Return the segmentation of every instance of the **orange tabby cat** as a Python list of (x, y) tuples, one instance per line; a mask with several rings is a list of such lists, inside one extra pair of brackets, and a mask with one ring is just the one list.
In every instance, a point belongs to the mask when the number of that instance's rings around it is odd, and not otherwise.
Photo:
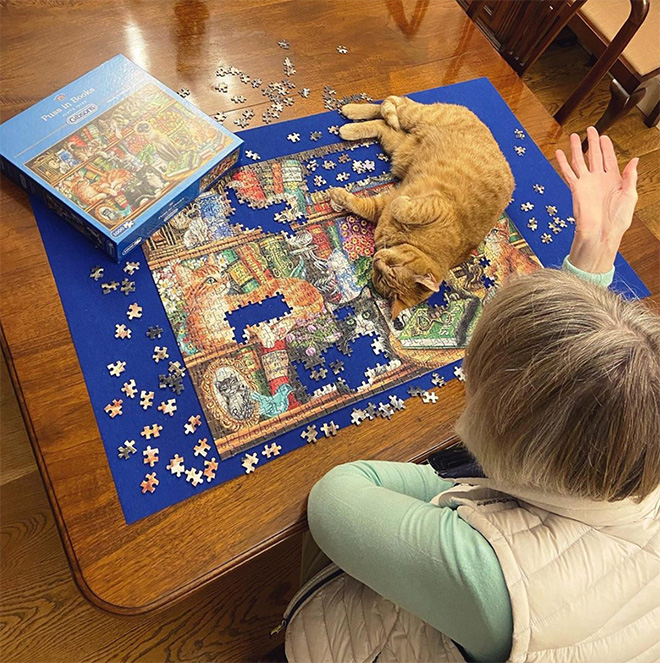
[(292, 313), (283, 317), (268, 327), (263, 323), (254, 329), (256, 334), (268, 341), (263, 344), (269, 348), (274, 341), (283, 338), (294, 325), (312, 321), (324, 312), (324, 300), (316, 288), (306, 281), (294, 278), (270, 278), (249, 293), (239, 294), (228, 294), (231, 286), (229, 274), (222, 267), (213, 254), (209, 254), (205, 263), (194, 270), (179, 263), (174, 265), (174, 271), (181, 286), (186, 307), (187, 338), (200, 350), (218, 349), (237, 342), (225, 314), (253, 302), (259, 302), (279, 293), (291, 309)]
[(466, 107), (449, 104), (420, 104), (405, 98), (390, 96), (381, 104), (346, 104), (341, 111), (348, 119), (369, 121), (341, 126), (340, 135), (347, 140), (379, 139), (384, 150), (391, 155), (392, 173), (403, 181), (380, 196), (359, 197), (339, 188), (328, 189), (333, 206), (345, 209), (376, 223), (372, 281), (377, 291), (391, 301), (393, 319), (403, 310), (420, 303), (439, 289), (439, 285), (449, 270), (464, 260), (496, 224), (513, 193), (514, 181), (509, 165), (488, 128)]

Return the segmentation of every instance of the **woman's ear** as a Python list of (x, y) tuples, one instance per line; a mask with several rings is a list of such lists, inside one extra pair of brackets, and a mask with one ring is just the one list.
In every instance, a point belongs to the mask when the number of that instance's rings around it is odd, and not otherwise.
[(414, 281), (419, 284), (422, 285), (429, 290), (433, 292), (439, 292), (439, 283), (431, 272), (423, 275), (417, 275), (414, 277)]

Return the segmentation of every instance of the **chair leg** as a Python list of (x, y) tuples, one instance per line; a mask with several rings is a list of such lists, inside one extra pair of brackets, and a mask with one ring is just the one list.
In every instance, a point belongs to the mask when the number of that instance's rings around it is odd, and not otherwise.
[(651, 111), (647, 117), (645, 117), (644, 121), (647, 127), (653, 127), (657, 124), (660, 117), (660, 101), (658, 101)]
[[(606, 131), (617, 121), (626, 115), (642, 100), (646, 93), (646, 87), (638, 87), (632, 94), (628, 94), (627, 92), (616, 79), (612, 79), (610, 86), (610, 91), (611, 97), (607, 108), (603, 114), (595, 124), (595, 127), (601, 135)], [(587, 150), (587, 140), (585, 139), (582, 144), (583, 151)]]

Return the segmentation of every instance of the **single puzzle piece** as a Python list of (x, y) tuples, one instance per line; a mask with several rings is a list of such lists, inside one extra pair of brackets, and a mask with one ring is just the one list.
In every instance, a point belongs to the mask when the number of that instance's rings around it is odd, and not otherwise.
[(124, 278), (121, 284), (120, 291), (124, 293), (127, 296), (132, 293), (136, 290), (135, 282), (131, 281), (127, 278)]
[(533, 231), (536, 231), (538, 227), (538, 223), (535, 217), (531, 217), (528, 221), (527, 223), (527, 227)]
[(186, 424), (184, 424), (184, 434), (193, 434), (202, 423), (201, 420), (201, 415), (194, 415), (189, 418)]
[(338, 431), (340, 427), (332, 421), (325, 423), (321, 426), (321, 430), (324, 434), (326, 438), (328, 437), (335, 436)]
[(523, 211), (530, 211), (534, 208), (534, 204), (530, 202), (525, 202), (520, 205), (520, 209)]
[(515, 137), (519, 139), (523, 139), (525, 138), (525, 134), (521, 129), (517, 128), (514, 131), (514, 133)]
[(262, 454), (268, 458), (272, 458), (270, 457), (280, 455), (282, 447), (275, 442), (274, 442), (269, 445), (265, 445)]
[(309, 96), (311, 91), (309, 88), (303, 87), (299, 92), (300, 96), (304, 98), (309, 98)]
[(162, 336), (163, 330), (160, 326), (156, 325), (157, 326), (151, 326), (147, 328), (146, 334), (149, 339), (153, 340)]
[(153, 391), (148, 391), (142, 390), (140, 396), (140, 405), (144, 411), (153, 405), (153, 401), (155, 395)]
[(446, 383), (445, 378), (441, 376), (437, 373), (433, 373), (432, 376), (431, 381), (434, 386), (439, 387), (443, 387)]
[(311, 378), (317, 381), (325, 379), (327, 375), (327, 370), (324, 366), (317, 369), (313, 369), (310, 373)]
[(106, 295), (113, 291), (116, 291), (119, 285), (120, 284), (116, 281), (112, 281), (108, 283), (102, 283), (101, 286), (102, 291), (103, 295)]
[(178, 477), (186, 470), (183, 464), (184, 459), (181, 455), (175, 454), (166, 467), (170, 472)]
[(390, 404), (393, 409), (397, 411), (405, 410), (405, 404), (403, 400), (395, 395), (396, 394), (391, 394), (389, 397)]
[(194, 468), (190, 468), (185, 470), (186, 482), (191, 483), (195, 487), (202, 483), (203, 483), (203, 475), (202, 471)]
[(254, 472), (254, 467), (258, 464), (259, 460), (257, 453), (246, 453), (241, 462), (241, 464), (245, 469), (245, 473), (249, 474)]
[(150, 426), (144, 426), (140, 434), (146, 439), (149, 440), (153, 437), (156, 438), (160, 436), (160, 432), (163, 427), (157, 424), (153, 424)]
[(381, 402), (378, 406), (378, 412), (381, 417), (390, 420), (394, 413), (394, 409), (391, 404)]
[(287, 140), (288, 140), (293, 143), (295, 143), (300, 141), (300, 134), (296, 132), (287, 135)]
[(125, 264), (123, 271), (127, 273), (132, 276), (135, 272), (139, 270), (140, 266), (140, 262), (138, 261), (130, 261)]
[(277, 44), (280, 48), (287, 50), (290, 48), (290, 45), (288, 41), (283, 39), (283, 40), (278, 41)]
[(377, 409), (376, 407), (373, 403), (369, 402), (365, 408), (363, 410), (364, 416), (370, 420), (372, 420), (376, 417)]
[(121, 390), (126, 396), (130, 398), (134, 398), (138, 392), (136, 387), (136, 383), (134, 379), (131, 379), (123, 384)]
[(458, 366), (456, 366), (453, 371), (454, 374), (457, 379), (462, 382), (465, 382), (465, 374), (462, 367)]
[(189, 96), (190, 94), (190, 90), (186, 88), (180, 88), (177, 94), (183, 98), (185, 98)]
[(95, 281), (97, 281), (104, 276), (104, 270), (101, 266), (97, 265), (93, 267), (92, 267), (90, 271), (90, 275), (89, 276)]
[(159, 448), (152, 448), (149, 444), (143, 452), (143, 463), (148, 465), (152, 468), (158, 462), (159, 458)]
[(107, 365), (109, 372), (110, 376), (118, 377), (125, 371), (126, 363), (125, 361), (117, 361)]
[(128, 459), (132, 455), (136, 453), (135, 442), (134, 440), (126, 440), (123, 445), (118, 447), (118, 457), (121, 459)]
[(131, 320), (142, 317), (143, 308), (136, 302), (131, 304), (128, 308), (127, 313), (126, 313), (129, 320)]
[(542, 243), (547, 244), (551, 243), (553, 240), (551, 235), (547, 233), (542, 233), (541, 238)]
[(114, 418), (123, 414), (122, 408), (123, 400), (121, 399), (115, 399), (104, 407), (104, 411), (111, 417), (109, 418)]
[(169, 357), (168, 351), (166, 347), (155, 346), (153, 356), (152, 354), (152, 359), (157, 363), (164, 359), (168, 359)]
[(336, 180), (342, 182), (348, 180), (350, 176), (348, 173), (344, 172), (339, 172), (336, 176)]
[(339, 54), (347, 54), (348, 52), (348, 51), (347, 47), (340, 45), (341, 46), (337, 46), (336, 49)]
[(357, 408), (354, 408), (351, 414), (351, 424), (358, 426), (365, 420), (365, 416), (363, 411)]
[(518, 156), (523, 156), (526, 152), (526, 148), (523, 146), (514, 146), (514, 150)]
[(307, 428), (301, 433), (301, 437), (305, 439), (307, 443), (316, 443), (318, 435), (316, 425), (312, 424), (307, 426)]
[(194, 447), (193, 450), (195, 457), (200, 456), (206, 457), (208, 452), (211, 448), (207, 441), (207, 438), (201, 438)]
[(205, 467), (203, 471), (203, 474), (207, 481), (207, 482), (211, 482), (215, 478), (217, 469), (218, 469), (219, 465), (215, 457), (208, 460), (204, 460)]
[(344, 362), (340, 360), (336, 360), (330, 363), (330, 367), (334, 374), (337, 375), (341, 372), (344, 371), (345, 367)]
[(127, 325), (123, 324), (115, 324), (115, 332), (114, 337), (118, 339), (130, 339), (132, 334), (131, 329), (126, 326)]
[(156, 476), (156, 472), (145, 475), (145, 480), (142, 481), (140, 485), (142, 489), (143, 494), (147, 492), (153, 493), (158, 485), (159, 485), (159, 481)]
[(161, 402), (157, 409), (163, 413), (164, 415), (168, 415), (172, 417), (177, 409), (176, 400), (174, 399), (169, 399), (169, 400)]
[(349, 163), (351, 161), (351, 157), (347, 154), (345, 153), (341, 153), (338, 158), (338, 162), (342, 163), (343, 164)]
[(436, 403), (438, 399), (437, 395), (432, 391), (424, 391), (421, 396), (423, 402), (428, 404), (429, 403)]
[(557, 207), (553, 205), (546, 205), (546, 210), (549, 216), (555, 216), (557, 213)]
[(419, 396), (423, 393), (424, 390), (418, 386), (410, 386), (407, 390), (409, 395), (412, 397)]
[(538, 193), (541, 194), (543, 194), (545, 190), (545, 188), (544, 186), (537, 183), (533, 185), (533, 190)]

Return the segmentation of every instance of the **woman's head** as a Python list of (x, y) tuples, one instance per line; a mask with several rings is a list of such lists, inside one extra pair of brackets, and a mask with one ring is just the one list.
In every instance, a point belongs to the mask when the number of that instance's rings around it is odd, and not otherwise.
[(546, 269), (512, 281), (486, 306), (468, 347), (463, 367), (467, 377), (468, 404), (457, 425), (457, 432), (491, 478), (510, 485), (535, 487), (564, 495), (614, 501), (629, 497), (644, 498), (660, 484), (660, 318), (640, 302), (626, 301), (606, 289), (586, 283), (564, 272)]

